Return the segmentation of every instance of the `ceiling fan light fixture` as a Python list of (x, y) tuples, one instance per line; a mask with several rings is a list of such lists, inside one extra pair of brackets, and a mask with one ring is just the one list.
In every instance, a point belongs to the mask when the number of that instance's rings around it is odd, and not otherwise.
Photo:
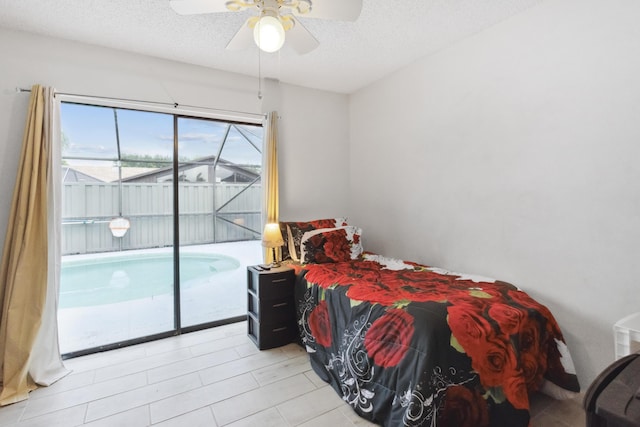
[(254, 40), (257, 46), (262, 50), (269, 53), (276, 52), (283, 46), (285, 39), (285, 31), (283, 25), (277, 17), (264, 14), (256, 24), (254, 28)]

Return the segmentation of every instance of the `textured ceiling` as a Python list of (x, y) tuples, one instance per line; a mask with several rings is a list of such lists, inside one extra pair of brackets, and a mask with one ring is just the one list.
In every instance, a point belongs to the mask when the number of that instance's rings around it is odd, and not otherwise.
[(227, 51), (224, 47), (250, 15), (249, 11), (186, 16), (177, 15), (170, 7), (168, 0), (0, 0), (0, 27), (25, 31), (224, 70), (257, 76), (259, 56), (262, 76), (274, 78), (287, 83), (343, 93), (350, 93), (420, 58), (485, 29), (542, 1), (532, 0), (363, 0), (363, 8), (357, 22), (343, 22), (306, 18), (299, 19), (319, 41), (321, 46), (308, 54), (299, 55), (286, 45), (278, 54), (259, 54), (256, 47), (243, 51)]

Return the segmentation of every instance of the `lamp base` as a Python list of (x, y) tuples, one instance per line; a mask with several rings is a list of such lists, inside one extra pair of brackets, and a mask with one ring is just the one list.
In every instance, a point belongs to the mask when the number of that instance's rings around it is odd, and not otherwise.
[(271, 268), (275, 268), (280, 267), (280, 261), (277, 260), (276, 250), (275, 246), (273, 249), (272, 247), (272, 260), (271, 265), (270, 263)]

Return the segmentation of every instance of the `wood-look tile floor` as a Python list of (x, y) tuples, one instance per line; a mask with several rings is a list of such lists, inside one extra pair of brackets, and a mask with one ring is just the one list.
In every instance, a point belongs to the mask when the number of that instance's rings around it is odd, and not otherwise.
[[(0, 408), (0, 427), (61, 427), (74, 426), (127, 427), (148, 426), (177, 427), (258, 426), (262, 427), (305, 426), (329, 426), (333, 427), (374, 425), (357, 416), (347, 404), (311, 370), (307, 354), (296, 343), (270, 350), (259, 351), (246, 335), (246, 323), (243, 322), (107, 352), (72, 359), (65, 362), (72, 373), (51, 386), (32, 391), (29, 400)], [(568, 401), (557, 401), (537, 394), (532, 401), (533, 425), (543, 427), (581, 427), (586, 424), (580, 398)]]

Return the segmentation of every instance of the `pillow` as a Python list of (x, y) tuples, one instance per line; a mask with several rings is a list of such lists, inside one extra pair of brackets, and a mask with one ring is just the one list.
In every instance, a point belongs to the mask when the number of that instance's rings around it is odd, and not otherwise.
[(281, 248), (281, 260), (284, 261), (290, 259), (292, 259), (290, 255), (290, 252), (288, 246), (289, 241), (288, 236), (288, 231), (287, 222), (279, 222), (280, 231), (283, 238), (284, 243), (282, 247)]
[[(312, 231), (318, 229), (332, 228), (344, 226), (347, 226), (347, 219), (343, 217), (335, 217), (337, 218), (320, 219), (303, 222), (281, 222), (281, 231), (284, 227), (283, 237), (285, 241), (285, 245), (283, 248), (283, 259), (287, 259), (290, 258), (299, 263), (301, 256), (300, 243), (305, 232)], [(288, 251), (288, 255), (284, 252)]]
[(301, 242), (301, 263), (305, 264), (312, 263), (323, 263), (348, 261), (359, 258), (363, 251), (361, 240), (362, 231), (360, 228), (352, 226), (342, 226), (344, 227), (319, 229), (304, 233)]

